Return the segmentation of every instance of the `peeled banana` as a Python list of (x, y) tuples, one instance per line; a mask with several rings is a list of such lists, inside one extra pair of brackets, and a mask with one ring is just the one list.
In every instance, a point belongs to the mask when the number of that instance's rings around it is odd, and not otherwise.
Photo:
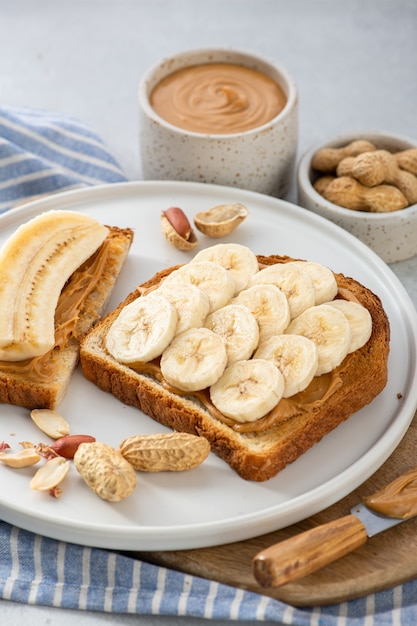
[(55, 332), (54, 315), (61, 290), (74, 271), (95, 252), (107, 236), (108, 229), (89, 216), (71, 211), (56, 211), (42, 213), (19, 227), (6, 242), (0, 252), (0, 360), (19, 361), (43, 355), (55, 345)]

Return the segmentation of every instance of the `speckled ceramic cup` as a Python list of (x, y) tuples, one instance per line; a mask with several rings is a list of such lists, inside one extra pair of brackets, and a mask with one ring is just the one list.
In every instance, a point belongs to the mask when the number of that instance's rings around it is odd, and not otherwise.
[(387, 263), (402, 261), (417, 255), (417, 203), (403, 209), (390, 212), (372, 213), (365, 211), (358, 211), (345, 208), (328, 201), (312, 187), (319, 174), (312, 169), (311, 162), (314, 155), (321, 148), (339, 148), (348, 144), (357, 139), (365, 139), (373, 143), (377, 148), (395, 152), (417, 147), (417, 141), (393, 134), (376, 132), (354, 132), (337, 136), (312, 147), (301, 158), (297, 170), (298, 204), (303, 207), (316, 213), (342, 227), (362, 241), (382, 258)]
[[(140, 148), (143, 177), (148, 180), (177, 180), (210, 183), (242, 188), (282, 198), (287, 193), (294, 176), (298, 137), (298, 100), (296, 84), (286, 70), (275, 63), (248, 52), (224, 48), (210, 48), (185, 51), (158, 62), (145, 73), (140, 81), (138, 92), (140, 124)], [(242, 65), (262, 72), (273, 79), (280, 86), (286, 97), (286, 103), (282, 111), (270, 121), (254, 129), (232, 134), (206, 134), (188, 131), (168, 123), (155, 112), (150, 103), (150, 94), (157, 83), (173, 72), (188, 66), (221, 62)]]

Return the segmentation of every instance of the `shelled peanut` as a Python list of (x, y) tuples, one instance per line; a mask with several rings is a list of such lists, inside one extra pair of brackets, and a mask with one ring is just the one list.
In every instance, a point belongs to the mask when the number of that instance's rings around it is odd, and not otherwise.
[(204, 438), (190, 433), (172, 432), (134, 435), (123, 439), (117, 449), (103, 442), (97, 442), (95, 436), (80, 434), (70, 434), (69, 424), (59, 412), (48, 409), (33, 409), (30, 414), (33, 421), (39, 429), (53, 439), (52, 443), (42, 443), (35, 444), (29, 441), (20, 441), (21, 449), (15, 452), (7, 442), (0, 440), (0, 464), (16, 469), (23, 469), (38, 465), (30, 483), (31, 488), (38, 491), (49, 492), (55, 499), (62, 496), (61, 485), (69, 471), (72, 461), (75, 468), (89, 488), (101, 498), (113, 502), (118, 502), (131, 495), (136, 487), (136, 472), (184, 472), (198, 467), (207, 457), (210, 451), (210, 443)]
[(403, 209), (417, 203), (417, 147), (394, 153), (378, 148), (370, 142), (363, 140), (356, 140), (347, 145), (340, 148), (325, 148), (320, 150), (313, 156), (312, 167), (321, 174), (314, 183), (315, 190), (329, 201), (342, 207), (354, 210), (374, 212), (390, 212)]

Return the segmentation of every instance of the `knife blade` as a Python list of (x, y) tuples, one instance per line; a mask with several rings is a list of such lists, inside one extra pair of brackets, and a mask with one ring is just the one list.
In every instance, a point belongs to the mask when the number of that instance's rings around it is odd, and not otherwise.
[(417, 466), (403, 474), (374, 494), (365, 498), (365, 502), (354, 506), (348, 515), (318, 526), (270, 546), (259, 552), (253, 559), (253, 574), (258, 583), (263, 587), (277, 587), (305, 576), (314, 572), (365, 544), (368, 538), (393, 527), (417, 515)]

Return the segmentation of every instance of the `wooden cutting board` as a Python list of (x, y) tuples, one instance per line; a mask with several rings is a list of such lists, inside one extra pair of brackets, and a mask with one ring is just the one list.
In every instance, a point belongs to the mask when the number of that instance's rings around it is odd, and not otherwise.
[(193, 550), (132, 553), (143, 560), (229, 585), (263, 594), (295, 606), (314, 606), (341, 602), (356, 598), (406, 582), (417, 576), (417, 517), (369, 539), (364, 546), (315, 573), (276, 589), (260, 587), (252, 574), (252, 559), (259, 551), (272, 544), (315, 526), (348, 514), (351, 508), (367, 496), (417, 464), (417, 412), (402, 441), (384, 465), (356, 490), (332, 506), (313, 516), (289, 527), (252, 539), (220, 546)]

